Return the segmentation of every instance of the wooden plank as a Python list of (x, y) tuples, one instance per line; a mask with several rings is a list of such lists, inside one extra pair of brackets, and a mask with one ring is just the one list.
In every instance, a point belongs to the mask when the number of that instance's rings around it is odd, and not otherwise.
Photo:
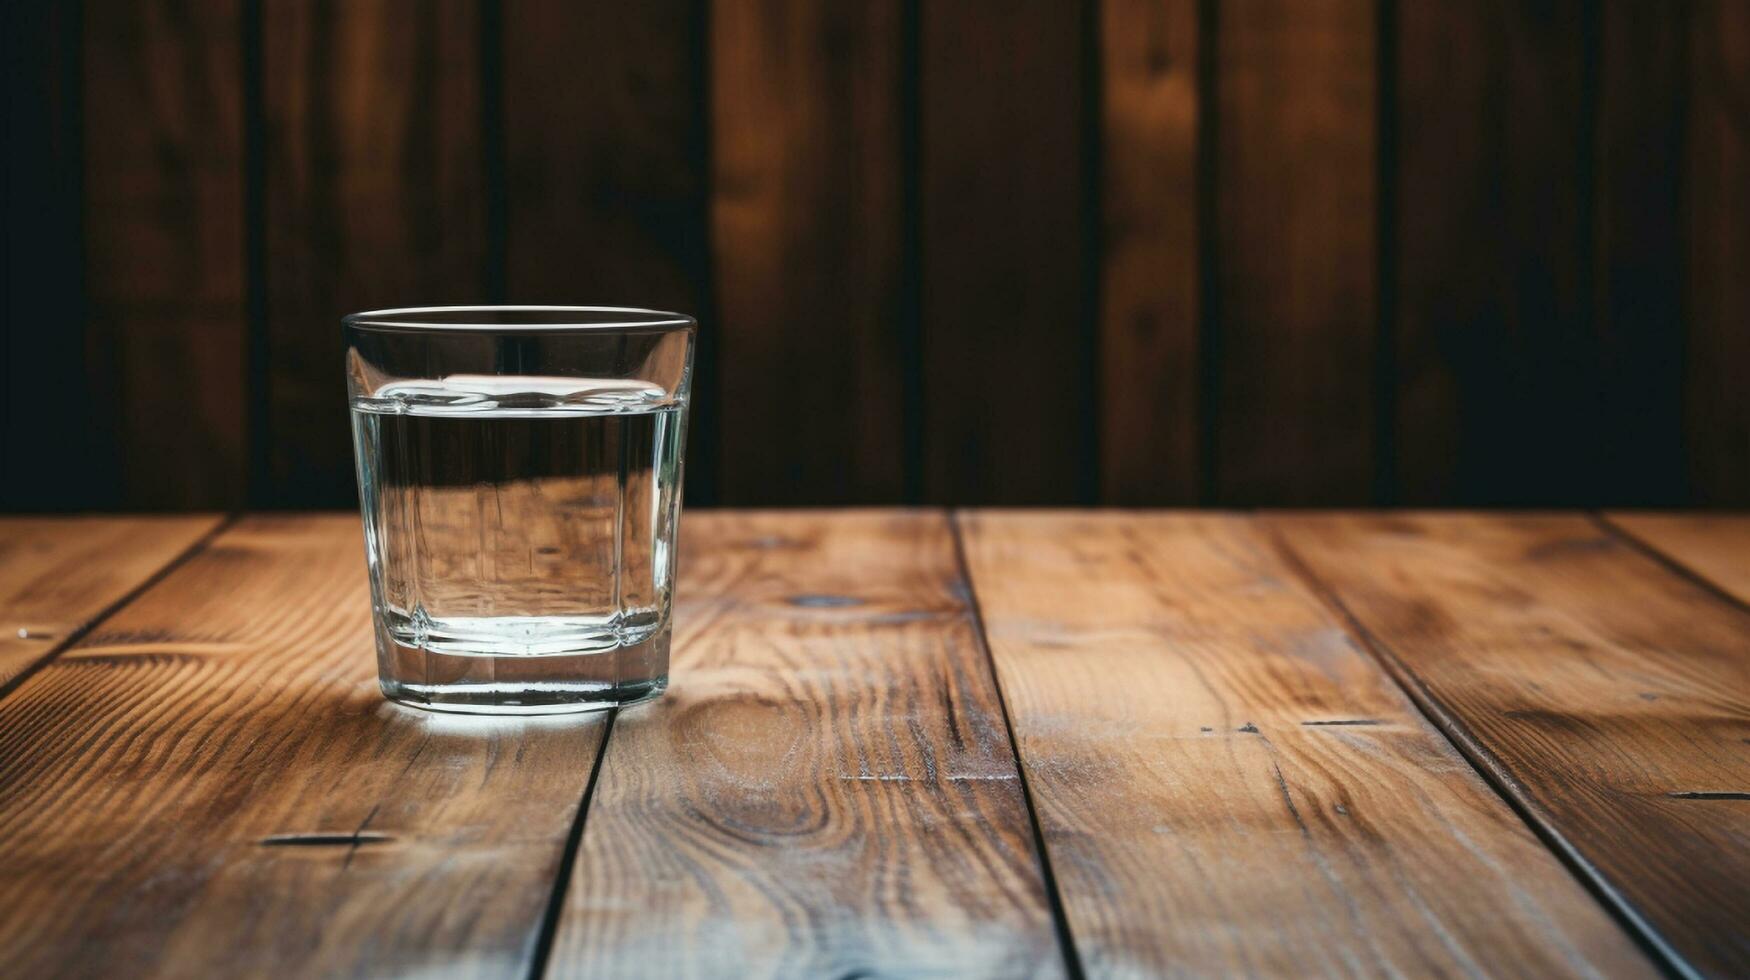
[(919, 185), (925, 499), (941, 502), (1042, 503), (1093, 500), (1095, 407), (1088, 243), (1094, 220), (1084, 148), (1089, 72), (1085, 0), (972, 1), (919, 4)]
[(688, 516), (677, 599), (674, 688), (650, 710), (620, 715), (602, 767), (560, 923), (549, 975), (771, 976), (1054, 975), (1062, 972), (1026, 807), (994, 682), (981, 652), (946, 522), (938, 514), (887, 512), (742, 512)]
[[(897, 0), (829, 4), (791, 0), (780, 4), (722, 4), (712, 13), (712, 215), (721, 330), (722, 498), (726, 503), (809, 504), (900, 501), (906, 486), (904, 337), (910, 312), (905, 280), (905, 112), (903, 4)], [(834, 448), (822, 452), (798, 451), (798, 446)]]
[(1597, 360), (1581, 437), (1591, 443), (1593, 474), (1588, 495), (1562, 499), (1563, 506), (1597, 501), (1640, 506), (1682, 504), (1686, 493), (1683, 424), (1683, 222), (1680, 192), (1683, 173), (1682, 108), (1685, 96), (1685, 7), (1679, 4), (1609, 0), (1599, 5), (1596, 112), (1592, 328)]
[(40, 0), (0, 7), (0, 59), (5, 71), (3, 114), (7, 157), (0, 174), (0, 369), (0, 509), (61, 510), (114, 504), (111, 481), (99, 479), (100, 465), (114, 453), (99, 437), (86, 377), (81, 228), (82, 125), (80, 99), (80, 5), (74, 0)]
[(569, 0), (522, 0), (503, 4), (501, 57), (506, 219), (505, 284), (513, 302), (651, 307), (694, 314), (701, 324), (687, 468), (687, 500), (706, 504), (715, 499), (718, 326), (711, 315), (709, 251), (706, 4), (701, 0), (654, 0), (625, 4), (574, 3)]
[(269, 482), (253, 491), (257, 503), (306, 506), (349, 505), (355, 497), (338, 317), (347, 312), (398, 306), (478, 303), (486, 299), (477, 3), (473, 0), (372, 0), (335, 5), (269, 0), (262, 7), (264, 164)]
[(1604, 391), (1598, 385), (1599, 338), (1590, 330), (1591, 233), (1586, 202), (1590, 193), (1587, 82), (1585, 0), (1533, 4), (1496, 0), (1454, 4), (1433, 0), (1407, 0), (1398, 6), (1396, 147), (1397, 226), (1388, 247), (1396, 254), (1396, 463), (1399, 501), (1420, 504), (1521, 502), (1571, 505), (1610, 492), (1601, 470), (1610, 432), (1593, 426), (1617, 414), (1602, 398), (1639, 406), (1639, 383)]
[(1750, 752), (1750, 613), (1668, 570), (1583, 517), (1407, 515), (1285, 518), (1275, 524), (1390, 662), (1421, 703), (1610, 901), (1674, 962), (1702, 975), (1736, 976), (1750, 971), (1750, 935), (1742, 928), (1750, 899)]
[(1702, 576), (1743, 602), (1750, 603), (1750, 516), (1718, 514), (1640, 513), (1616, 512), (1608, 515), (1609, 522)]
[(89, 312), (86, 347), (99, 426), (113, 431), (119, 459), (110, 468), (129, 507), (227, 508), (242, 503), (246, 468), (246, 342), (244, 269), (241, 9), (239, 0), (146, 0), (140, 3), (85, 5), (83, 53), (85, 274)]
[(1102, 501), (1129, 504), (1189, 504), (1199, 499), (1201, 451), (1199, 335), (1200, 242), (1198, 216), (1199, 36), (1196, 0), (1103, 0), (1101, 18), (1103, 232), (1101, 254), (1101, 417), (1099, 437)]
[(217, 516), (175, 517), (0, 517), (0, 690), (32, 666), (55, 652), (192, 546), (219, 523)]
[(1377, 332), (1376, 6), (1366, 0), (1237, 0), (1221, 5), (1215, 30), (1215, 204), (1213, 296), (1206, 296), (1219, 323), (1213, 484), (1219, 501), (1326, 504), (1366, 500), (1373, 480), (1373, 373)]
[(522, 720), (433, 716), (388, 704), (377, 690), (360, 532), (355, 516), (246, 518), (0, 702), (0, 862), (7, 870), (7, 913), (0, 921), (0, 960), (20, 976), (149, 976), (527, 974), (564, 846), (604, 730), (602, 719)]
[(975, 513), (962, 520), (966, 552), (998, 675), (1065, 911), (1089, 975), (1161, 975), (1191, 971), (1216, 975), (1652, 975), (1629, 939), (1346, 634), (1245, 518), (1224, 515)]
[(1743, 383), (1743, 365), (1750, 363), (1750, 279), (1743, 274), (1750, 262), (1750, 113), (1745, 112), (1743, 92), (1750, 91), (1750, 5), (1733, 0), (1696, 0), (1690, 16), (1690, 74), (1686, 115), (1688, 162), (1686, 190), (1688, 245), (1686, 387), (1686, 443), (1693, 493), (1698, 502), (1739, 507), (1750, 506), (1750, 392)]

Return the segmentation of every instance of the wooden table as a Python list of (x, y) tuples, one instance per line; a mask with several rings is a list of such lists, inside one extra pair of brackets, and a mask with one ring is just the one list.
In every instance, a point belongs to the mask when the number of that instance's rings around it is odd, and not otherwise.
[(376, 690), (360, 532), (354, 515), (0, 519), (0, 972), (8, 976), (474, 975), (1117, 976), (1165, 974), (1747, 975), (1750, 957), (1750, 517), (1629, 515), (1263, 514), (876, 511), (696, 512), (685, 517), (672, 690), (658, 704), (574, 719), (489, 719), (425, 714), (385, 703)]

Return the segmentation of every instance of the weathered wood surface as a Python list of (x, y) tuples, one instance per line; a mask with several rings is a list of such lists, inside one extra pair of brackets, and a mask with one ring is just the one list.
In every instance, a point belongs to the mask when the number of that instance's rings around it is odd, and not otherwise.
[(1186, 971), (1216, 975), (1645, 975), (1652, 969), (1608, 916), (1360, 649), (1246, 519), (1238, 517), (979, 513), (961, 518), (972, 582), (1074, 942), (1090, 975), (1157, 975)]
[(530, 964), (568, 834), (604, 730), (603, 719), (522, 721), (426, 715), (386, 703), (377, 690), (361, 539), (356, 516), (249, 518), (224, 534), (0, 701), (0, 862), (6, 913), (0, 917), (0, 962), (15, 976), (151, 976), (525, 974)]
[(0, 517), (0, 690), (44, 657), (50, 656), (105, 612), (151, 579), (220, 523), (218, 517), (200, 515), (171, 517)]
[(1029, 820), (997, 694), (956, 564), (950, 529), (940, 513), (773, 513), (689, 515), (677, 604), (674, 686), (660, 703), (619, 715), (594, 793), (548, 973), (558, 976), (690, 976), (1057, 975), (1063, 972)]
[(1668, 569), (1584, 516), (1356, 515), (1271, 518), (1270, 523), (1345, 608), (1421, 704), (1618, 910), (1682, 968), (1720, 977), (1750, 973), (1750, 749), (1750, 612)]
[(954, 525), (938, 511), (690, 513), (678, 593), (673, 687), (664, 700), (607, 718), (521, 721), (426, 715), (384, 703), (376, 689), (362, 551), (354, 515), (249, 517), (196, 547), (218, 519), (12, 519), (0, 522), (0, 645), (22, 627), (38, 647), (0, 646), (0, 663), (36, 660), (124, 599), (70, 646), (0, 696), (0, 971), (22, 975), (717, 974), (1311, 974), (1645, 975), (1654, 969), (1624, 921), (1678, 973), (1743, 974), (1750, 893), (1750, 617), (1742, 594), (1750, 519), (1720, 515), (1235, 515), (973, 512)]
[(1610, 523), (1744, 602), (1750, 603), (1750, 515), (1689, 514), (1613, 513), (1606, 517)]

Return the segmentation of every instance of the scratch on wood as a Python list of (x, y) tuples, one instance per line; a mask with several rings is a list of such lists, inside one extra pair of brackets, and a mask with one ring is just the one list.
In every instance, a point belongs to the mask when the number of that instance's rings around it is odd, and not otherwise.
[(386, 834), (360, 832), (352, 834), (296, 833), (277, 834), (262, 838), (258, 843), (262, 846), (276, 847), (289, 846), (355, 846), (391, 842), (394, 838)]
[(1247, 723), (1239, 727), (1237, 731), (1244, 733), (1258, 734), (1259, 730), (1256, 725), (1248, 721)]
[(880, 614), (872, 616), (864, 621), (871, 625), (900, 625), (940, 618), (941, 614), (927, 610), (911, 610)]
[(864, 600), (852, 596), (821, 594), (803, 594), (790, 597), (787, 601), (792, 605), (810, 608), (833, 608), (855, 606), (864, 604)]
[(760, 550), (790, 549), (801, 548), (804, 544), (796, 540), (778, 535), (766, 535), (745, 541), (742, 546)]
[[(875, 782), (935, 782), (931, 779), (923, 779), (905, 774), (866, 774), (862, 775), (839, 775), (840, 781)], [(1016, 774), (951, 774), (944, 778), (948, 782), (1013, 781), (1018, 778)]]
[(1292, 817), (1304, 836), (1311, 838), (1310, 829), (1300, 814), (1292, 799), (1292, 795), (1278, 764), (1272, 760), (1272, 767), (1275, 779), (1288, 810)]
[(1383, 724), (1379, 719), (1340, 719), (1338, 720), (1311, 720), (1300, 722), (1304, 726), (1314, 727), (1333, 726), (1371, 726)]
[(1726, 791), (1682, 791), (1665, 794), (1670, 798), (1693, 800), (1750, 800), (1750, 792)]
[(352, 847), (348, 852), (342, 866), (342, 873), (348, 870), (363, 841), (361, 837), (382, 806), (380, 802), (373, 805), (361, 821), (353, 833), (354, 843)]

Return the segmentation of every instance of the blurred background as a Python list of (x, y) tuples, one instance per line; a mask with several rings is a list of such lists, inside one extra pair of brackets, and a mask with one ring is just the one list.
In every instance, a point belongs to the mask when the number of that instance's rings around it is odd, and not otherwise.
[(0, 506), (14, 510), (345, 506), (353, 500), (337, 319), (379, 306), (496, 302), (655, 306), (695, 313), (704, 326), (687, 476), (691, 504), (1750, 505), (1750, 3), (1737, 0), (633, 0), (611, 4), (531, 0), (18, 0), (5, 6), (4, 371)]

